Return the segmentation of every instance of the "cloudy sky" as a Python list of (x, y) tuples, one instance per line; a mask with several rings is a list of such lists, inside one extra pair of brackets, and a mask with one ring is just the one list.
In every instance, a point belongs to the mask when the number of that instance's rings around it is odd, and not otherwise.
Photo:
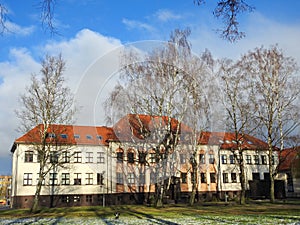
[(215, 58), (224, 57), (237, 58), (242, 54), (256, 47), (278, 44), (288, 56), (293, 56), (300, 65), (300, 1), (290, 0), (246, 0), (255, 7), (255, 12), (243, 14), (239, 19), (241, 30), (246, 32), (246, 37), (237, 43), (229, 43), (219, 38), (215, 30), (222, 28), (222, 23), (212, 16), (212, 11), (217, 1), (209, 0), (202, 6), (193, 5), (193, 0), (129, 0), (125, 1), (109, 0), (58, 0), (54, 13), (54, 24), (59, 34), (53, 35), (43, 29), (40, 21), (39, 0), (20, 1), (12, 0), (0, 0), (9, 10), (7, 25), (10, 31), (0, 36), (0, 167), (0, 174), (11, 174), (11, 158), (10, 149), (15, 139), (21, 135), (16, 131), (18, 124), (14, 111), (18, 106), (18, 97), (29, 83), (30, 74), (39, 73), (41, 59), (45, 54), (56, 55), (61, 53), (66, 62), (65, 76), (69, 85), (72, 89), (82, 109), (77, 118), (77, 123), (83, 125), (105, 125), (101, 105), (111, 87), (115, 84), (120, 49), (124, 46), (132, 44), (142, 48), (147, 48), (168, 39), (170, 32), (176, 28), (192, 28), (191, 40), (194, 54), (198, 54), (209, 48)]

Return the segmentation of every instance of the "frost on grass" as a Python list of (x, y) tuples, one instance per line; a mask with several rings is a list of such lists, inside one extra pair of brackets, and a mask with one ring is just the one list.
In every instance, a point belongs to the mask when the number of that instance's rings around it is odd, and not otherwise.
[(7, 219), (0, 219), (0, 225), (8, 224), (12, 225), (21, 224), (42, 225), (54, 224), (91, 225), (95, 224), (100, 225), (115, 225), (120, 224), (125, 225), (138, 224), (149, 225), (147, 224), (170, 225), (179, 225), (210, 224), (222, 225), (227, 224), (255, 224), (270, 225), (277, 224), (296, 225), (300, 225), (300, 216), (262, 216), (258, 215), (240, 216), (207, 216), (197, 215), (195, 216), (182, 216), (163, 218), (165, 217), (157, 217), (147, 216), (139, 218), (133, 217), (122, 217), (118, 219), (114, 219), (113, 217), (109, 218), (92, 217), (88, 218), (66, 218), (62, 217), (54, 218), (41, 218), (37, 217), (31, 218)]

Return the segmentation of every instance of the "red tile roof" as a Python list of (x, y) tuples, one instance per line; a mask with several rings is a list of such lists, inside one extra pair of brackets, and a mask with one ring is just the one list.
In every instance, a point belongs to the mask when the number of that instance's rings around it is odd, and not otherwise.
[(297, 164), (299, 165), (300, 161), (300, 146), (297, 146), (299, 147), (284, 149), (284, 150), (280, 152), (280, 156), (279, 171), (282, 171), (291, 170), (293, 166)]
[[(160, 124), (167, 125), (169, 121), (169, 117), (164, 116), (162, 117), (145, 115), (129, 114), (121, 119), (112, 127), (98, 126), (52, 125), (48, 129), (48, 136), (47, 141), (52, 143), (55, 139), (55, 142), (60, 144), (85, 145), (108, 145), (109, 141), (144, 141), (147, 137), (147, 133), (150, 134), (154, 129), (162, 127)], [(221, 149), (237, 149), (237, 145), (235, 142), (235, 134), (226, 132), (202, 132), (199, 139), (199, 144), (208, 145), (220, 145)], [(34, 128), (19, 138), (15, 140), (15, 144), (22, 143), (28, 144), (33, 143), (41, 143), (41, 136), (40, 132), (44, 126), (39, 125)], [(243, 137), (239, 137), (243, 144), (242, 149), (252, 149), (256, 150), (268, 148), (267, 144), (259, 139), (249, 135), (244, 135)], [(188, 135), (191, 133), (191, 128), (175, 119), (171, 119), (172, 132), (177, 133), (177, 127), (179, 127), (179, 134)], [(50, 137), (53, 132), (57, 138), (54, 139)]]
[[(48, 134), (46, 139), (48, 143), (53, 142), (61, 144), (84, 145), (108, 145), (107, 140), (112, 139), (116, 139), (112, 128), (103, 126), (104, 127), (85, 126), (63, 125), (50, 125), (47, 131)], [(22, 143), (26, 144), (35, 143), (40, 143), (42, 134), (43, 125), (39, 125), (34, 128), (19, 138), (15, 140), (16, 144)], [(55, 134), (55, 138), (51, 135)]]

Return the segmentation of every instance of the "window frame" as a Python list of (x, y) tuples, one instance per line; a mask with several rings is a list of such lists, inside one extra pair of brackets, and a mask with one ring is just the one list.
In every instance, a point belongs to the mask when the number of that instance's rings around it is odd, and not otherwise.
[(31, 173), (24, 173), (23, 176), (23, 186), (32, 186), (33, 176), (33, 174)]

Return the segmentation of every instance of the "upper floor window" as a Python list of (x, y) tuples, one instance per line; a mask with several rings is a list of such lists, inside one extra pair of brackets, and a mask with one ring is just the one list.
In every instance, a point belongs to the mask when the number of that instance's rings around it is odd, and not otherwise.
[(117, 152), (117, 162), (123, 162), (123, 152)]
[(93, 152), (86, 152), (86, 163), (93, 163)]
[(23, 185), (26, 186), (32, 185), (32, 173), (24, 173), (23, 178)]
[(134, 163), (134, 153), (132, 152), (128, 152), (127, 155), (127, 159), (128, 163)]
[(181, 173), (181, 183), (187, 183), (187, 173)]
[(141, 164), (145, 164), (146, 162), (146, 158), (147, 154), (144, 152), (139, 152), (139, 156), (138, 154), (139, 159), (139, 163)]
[(214, 164), (215, 161), (214, 154), (209, 154), (209, 162), (210, 164)]
[(74, 162), (77, 163), (81, 163), (82, 159), (81, 152), (75, 152), (74, 155)]
[(236, 173), (231, 173), (231, 181), (232, 183), (236, 183), (237, 181), (237, 177)]
[(199, 156), (199, 161), (201, 164), (205, 164), (205, 154), (202, 154), (202, 152)]
[(65, 163), (69, 163), (70, 161), (70, 152), (69, 151), (66, 151), (62, 152), (62, 162)]
[(26, 151), (25, 154), (25, 162), (33, 162), (33, 151)]
[(134, 173), (128, 173), (128, 184), (135, 184), (135, 177)]
[(58, 152), (54, 151), (51, 151), (50, 154), (50, 163), (58, 163)]
[(228, 183), (228, 173), (224, 173), (222, 174), (223, 178), (223, 183)]
[(181, 164), (185, 164), (186, 162), (186, 155), (184, 154), (180, 154), (180, 162)]
[(214, 173), (210, 173), (210, 183), (216, 183), (216, 174)]
[(149, 159), (150, 163), (155, 163), (156, 161), (156, 154), (154, 153), (150, 153), (150, 158)]
[(261, 164), (266, 165), (267, 163), (267, 156), (265, 155), (261, 155)]
[(232, 153), (229, 157), (230, 164), (235, 164), (235, 157)]
[(97, 163), (105, 163), (105, 159), (104, 152), (97, 152)]
[(115, 180), (117, 180), (117, 184), (123, 184), (123, 173), (117, 173), (116, 176), (117, 179)]
[(75, 173), (74, 176), (74, 185), (81, 185), (81, 173)]
[(200, 173), (201, 179), (201, 183), (206, 183), (207, 182), (206, 179), (206, 174), (204, 173)]
[(246, 155), (246, 164), (252, 164), (251, 155)]
[(68, 173), (62, 173), (61, 178), (61, 184), (64, 185), (69, 185), (70, 183), (70, 174)]
[(49, 182), (50, 185), (57, 185), (57, 173), (50, 173), (50, 177)]
[(86, 173), (86, 185), (92, 185), (93, 183), (93, 173)]
[(254, 155), (254, 164), (259, 165), (259, 155)]
[(103, 173), (97, 173), (97, 185), (104, 185), (104, 177)]
[(221, 158), (222, 164), (227, 164), (227, 155), (221, 155)]

